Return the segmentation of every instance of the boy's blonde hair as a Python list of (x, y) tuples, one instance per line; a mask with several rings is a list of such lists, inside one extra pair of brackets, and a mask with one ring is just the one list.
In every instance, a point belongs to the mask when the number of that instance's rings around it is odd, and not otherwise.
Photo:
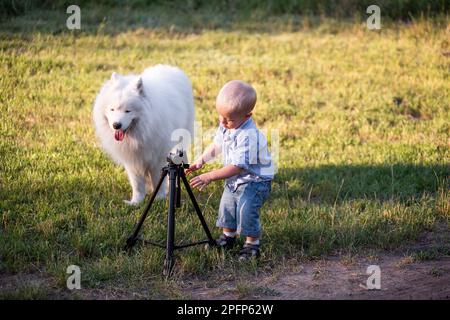
[(233, 80), (228, 82), (223, 86), (218, 95), (216, 99), (216, 106), (226, 107), (230, 112), (236, 112), (243, 115), (249, 113), (253, 110), (256, 103), (257, 97), (256, 92), (253, 87), (249, 84), (243, 81), (237, 80)]

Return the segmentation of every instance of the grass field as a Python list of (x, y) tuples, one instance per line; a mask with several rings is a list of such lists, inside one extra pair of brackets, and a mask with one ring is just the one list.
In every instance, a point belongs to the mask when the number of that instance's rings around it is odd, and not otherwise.
[[(450, 224), (449, 186), (450, 166), (450, 62), (449, 19), (417, 20), (407, 24), (385, 23), (379, 31), (367, 30), (363, 21), (339, 21), (324, 18), (285, 16), (231, 21), (219, 13), (176, 14), (172, 12), (91, 8), (82, 11), (82, 31), (65, 30), (66, 12), (36, 10), (0, 23), (0, 262), (0, 273), (38, 273), (55, 280), (58, 287), (65, 288), (67, 265), (81, 266), (83, 287), (97, 289), (112, 287), (127, 291), (139, 290), (147, 298), (178, 298), (178, 282), (220, 274), (232, 276), (282, 269), (287, 261), (303, 261), (333, 253), (352, 254), (373, 249), (392, 249), (415, 239), (425, 230), (432, 230), (437, 223)], [(217, 125), (214, 103), (216, 93), (226, 81), (237, 78), (253, 83), (260, 97), (253, 116), (259, 127), (279, 132), (280, 148), (278, 170), (270, 200), (262, 210), (263, 238), (262, 257), (258, 263), (237, 264), (231, 254), (223, 255), (214, 250), (194, 248), (179, 252), (173, 281), (164, 282), (160, 277), (165, 252), (154, 247), (139, 247), (131, 256), (121, 250), (142, 208), (129, 207), (122, 202), (131, 192), (124, 170), (114, 165), (101, 151), (93, 130), (91, 110), (97, 91), (112, 72), (139, 73), (146, 67), (158, 63), (178, 65), (191, 77), (194, 90), (197, 118), (207, 130)], [(177, 219), (177, 239), (199, 239), (204, 236), (190, 205), (184, 203)], [(213, 183), (205, 192), (196, 194), (210, 226), (214, 225), (222, 188), (222, 183)], [(144, 234), (153, 238), (165, 238), (166, 204), (160, 202), (146, 222)], [(0, 297), (42, 298), (50, 294), (42, 288), (24, 285), (13, 292), (0, 293)]]

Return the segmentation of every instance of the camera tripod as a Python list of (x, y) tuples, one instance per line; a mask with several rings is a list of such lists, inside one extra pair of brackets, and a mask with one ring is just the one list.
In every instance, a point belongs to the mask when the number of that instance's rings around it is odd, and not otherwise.
[[(170, 277), (174, 263), (174, 250), (207, 243), (211, 246), (215, 246), (216, 242), (212, 237), (206, 222), (202, 214), (199, 206), (191, 189), (184, 172), (184, 169), (190, 166), (179, 159), (184, 157), (182, 150), (178, 152), (177, 156), (171, 153), (167, 159), (168, 164), (162, 168), (159, 181), (151, 196), (151, 197), (134, 229), (134, 233), (126, 240), (125, 250), (131, 250), (139, 240), (146, 244), (157, 246), (166, 249), (166, 257), (164, 262), (163, 275)], [(160, 188), (167, 174), (169, 177), (169, 204), (168, 215), (167, 234), (166, 245), (150, 240), (145, 240), (138, 237), (139, 232), (144, 222)], [(207, 236), (207, 240), (200, 241), (192, 243), (179, 245), (175, 245), (174, 241), (175, 233), (175, 209), (181, 207), (181, 179), (195, 209), (196, 213)]]

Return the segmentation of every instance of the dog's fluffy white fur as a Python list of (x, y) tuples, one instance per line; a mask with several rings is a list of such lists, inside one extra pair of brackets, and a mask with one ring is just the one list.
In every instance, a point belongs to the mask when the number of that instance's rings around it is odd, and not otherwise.
[[(106, 153), (117, 163), (123, 165), (127, 173), (132, 189), (132, 199), (124, 201), (130, 204), (138, 204), (143, 200), (147, 192), (151, 193), (159, 180), (162, 167), (166, 164), (166, 158), (168, 154), (180, 141), (172, 141), (172, 133), (178, 129), (185, 129), (193, 138), (194, 114), (194, 104), (191, 83), (183, 71), (176, 67), (165, 65), (158, 65), (146, 69), (141, 75), (128, 75), (124, 76), (113, 73), (110, 79), (102, 87), (94, 103), (93, 116), (96, 132)], [(165, 197), (167, 191), (168, 183), (167, 178), (159, 190), (157, 198)]]

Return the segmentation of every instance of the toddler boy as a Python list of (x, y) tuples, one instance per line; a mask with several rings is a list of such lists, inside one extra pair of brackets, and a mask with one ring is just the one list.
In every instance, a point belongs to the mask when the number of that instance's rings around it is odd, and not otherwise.
[(271, 190), (271, 182), (274, 176), (274, 170), (266, 138), (257, 128), (251, 116), (257, 100), (256, 93), (252, 86), (242, 81), (234, 80), (225, 84), (217, 96), (216, 105), (220, 123), (214, 141), (194, 163), (186, 170), (186, 174), (201, 169), (205, 163), (221, 153), (223, 158), (223, 167), (197, 176), (190, 180), (190, 185), (201, 190), (208, 185), (211, 181), (225, 179), (225, 185), (219, 208), (219, 215), (216, 225), (223, 229), (223, 234), (217, 239), (217, 244), (225, 249), (231, 248), (235, 245), (237, 233), (246, 237), (245, 244), (239, 254), (239, 259), (244, 260), (255, 257), (259, 257), (261, 228), (260, 223), (260, 209), (268, 197)]

